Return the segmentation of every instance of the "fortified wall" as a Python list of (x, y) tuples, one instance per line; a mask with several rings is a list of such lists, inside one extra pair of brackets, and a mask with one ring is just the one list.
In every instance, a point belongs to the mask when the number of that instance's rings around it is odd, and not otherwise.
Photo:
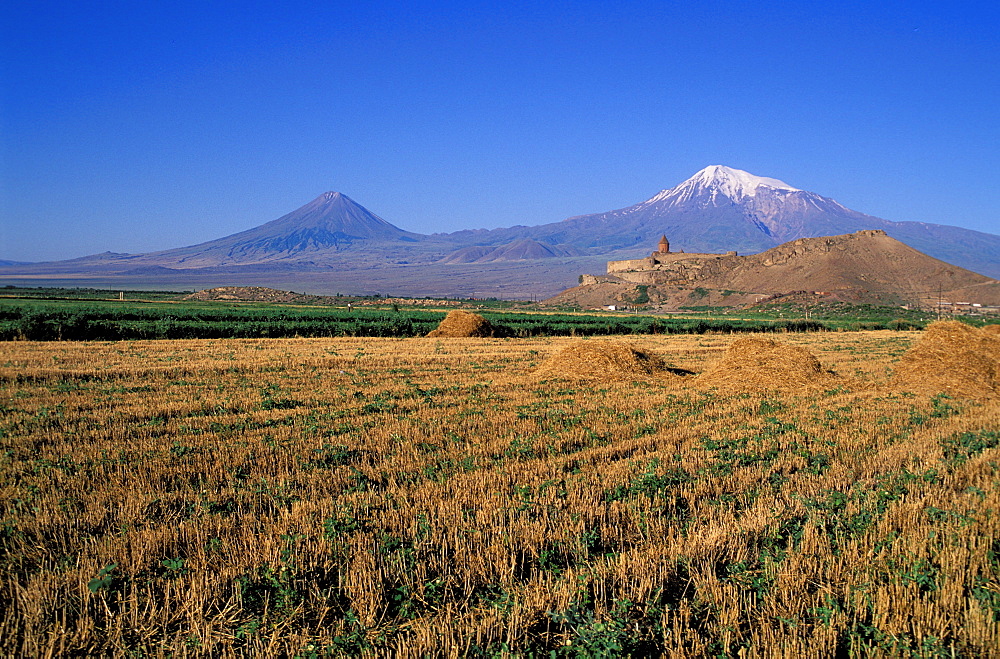
[(672, 252), (665, 236), (660, 239), (657, 250), (644, 259), (609, 261), (607, 265), (607, 273), (623, 280), (639, 284), (654, 285), (686, 285), (700, 278), (721, 273), (736, 266), (740, 258), (734, 250), (723, 254)]

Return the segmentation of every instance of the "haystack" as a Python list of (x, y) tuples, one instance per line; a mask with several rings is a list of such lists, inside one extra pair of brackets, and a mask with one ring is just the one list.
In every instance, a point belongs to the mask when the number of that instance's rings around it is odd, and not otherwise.
[(463, 310), (454, 310), (449, 312), (436, 329), (431, 331), (427, 337), (450, 337), (454, 338), (467, 337), (488, 337), (493, 335), (493, 328), (487, 319), (477, 314)]
[(991, 324), (984, 326), (983, 331), (989, 334), (996, 335), (1000, 335), (1000, 324)]
[(1000, 393), (1000, 335), (996, 330), (984, 331), (957, 321), (942, 321), (929, 324), (920, 339), (904, 356), (894, 372), (892, 380), (894, 385), (905, 390), (928, 394), (945, 393), (953, 396), (974, 398), (992, 396)]
[(669, 373), (662, 359), (657, 356), (623, 342), (597, 341), (581, 340), (566, 346), (546, 359), (533, 374), (538, 379), (558, 378), (569, 379), (590, 379), (595, 378), (608, 380), (625, 379), (637, 376), (665, 375)]
[(824, 370), (815, 356), (805, 349), (763, 338), (749, 337), (737, 339), (731, 344), (722, 358), (697, 378), (697, 386), (743, 391), (792, 390), (824, 385), (837, 376)]

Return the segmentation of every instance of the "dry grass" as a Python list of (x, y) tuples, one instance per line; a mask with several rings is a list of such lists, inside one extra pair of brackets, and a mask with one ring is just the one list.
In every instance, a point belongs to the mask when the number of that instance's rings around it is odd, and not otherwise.
[(697, 384), (702, 387), (742, 391), (796, 390), (804, 388), (831, 385), (834, 376), (828, 371), (824, 371), (816, 357), (806, 349), (769, 339), (756, 337), (746, 337), (733, 341), (723, 357), (697, 378)]
[(448, 313), (436, 329), (426, 335), (431, 338), (444, 337), (453, 338), (486, 337), (492, 336), (493, 329), (489, 321), (482, 316), (475, 313), (463, 310), (453, 310)]
[(904, 390), (926, 393), (944, 392), (954, 396), (974, 397), (993, 396), (1000, 392), (1000, 335), (971, 327), (957, 321), (941, 321), (929, 325), (920, 340), (903, 358), (894, 375), (894, 384)]
[[(744, 392), (695, 388), (687, 377), (531, 381), (544, 356), (574, 345), (574, 340), (309, 339), (0, 345), (0, 655), (13, 656), (88, 655), (217, 656), (463, 655), (607, 656), (991, 656), (1000, 649), (1000, 401), (899, 393), (885, 384), (918, 333), (870, 332), (786, 337), (787, 346), (803, 348), (846, 377), (827, 389)], [(704, 372), (741, 339), (718, 336), (645, 337), (642, 344), (680, 368)]]
[(660, 357), (627, 343), (611, 341), (580, 340), (562, 348), (545, 360), (534, 374), (536, 379), (556, 378), (569, 379), (582, 379), (595, 378), (605, 380), (626, 379), (638, 376), (647, 376), (667, 373), (667, 367)]

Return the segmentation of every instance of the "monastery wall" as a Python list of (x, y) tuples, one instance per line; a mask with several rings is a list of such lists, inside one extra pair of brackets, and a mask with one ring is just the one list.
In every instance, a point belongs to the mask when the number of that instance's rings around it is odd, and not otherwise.
[(727, 259), (738, 258), (737, 253), (733, 251), (722, 254), (674, 253), (654, 253), (648, 258), (632, 260), (610, 261), (606, 264), (608, 274), (620, 275), (623, 273), (657, 271), (697, 269), (703, 267), (704, 263), (721, 259)]
[(643, 259), (612, 261), (607, 261), (607, 274), (616, 274), (625, 272), (649, 270), (655, 265), (651, 256)]

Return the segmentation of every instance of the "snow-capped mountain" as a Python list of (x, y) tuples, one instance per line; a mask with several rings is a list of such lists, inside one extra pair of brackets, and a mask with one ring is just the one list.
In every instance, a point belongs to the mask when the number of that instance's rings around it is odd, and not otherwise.
[(663, 190), (643, 202), (621, 209), (569, 218), (565, 221), (532, 227), (517, 227), (477, 233), (478, 244), (500, 244), (525, 237), (551, 244), (570, 245), (590, 253), (619, 252), (626, 249), (652, 250), (660, 235), (666, 234), (672, 245), (689, 252), (724, 252), (757, 253), (794, 239), (852, 233), (864, 229), (879, 229), (917, 249), (938, 258), (990, 276), (1000, 276), (1000, 236), (949, 226), (915, 222), (892, 222), (849, 209), (831, 198), (796, 188), (778, 179), (764, 177), (721, 165), (714, 165), (705, 168), (673, 188)]
[(830, 223), (821, 216), (838, 218), (829, 228), (840, 228), (844, 222), (867, 222), (870, 217), (848, 209), (832, 199), (799, 189), (777, 179), (757, 176), (745, 171), (719, 165), (712, 165), (701, 170), (678, 186), (662, 191), (648, 200), (626, 210), (629, 214), (646, 213), (665, 215), (675, 212), (700, 212), (710, 216), (717, 209), (736, 208), (742, 215), (744, 220), (754, 225), (758, 230), (779, 242), (802, 237), (811, 237), (810, 222)]

